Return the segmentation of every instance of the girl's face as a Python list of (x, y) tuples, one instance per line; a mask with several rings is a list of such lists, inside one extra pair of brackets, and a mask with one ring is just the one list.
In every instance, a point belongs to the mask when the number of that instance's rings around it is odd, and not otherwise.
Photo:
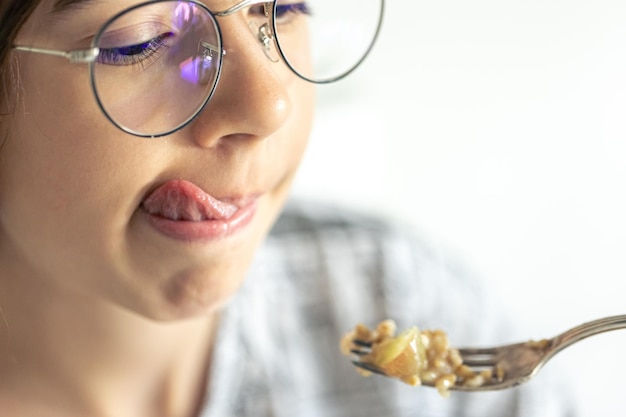
[[(221, 304), (238, 289), (255, 251), (281, 209), (308, 138), (313, 112), (314, 86), (297, 78), (282, 62), (271, 63), (248, 23), (245, 10), (219, 20), (225, 52), (221, 79), (210, 102), (193, 122), (175, 134), (151, 140), (132, 136), (113, 126), (98, 108), (89, 84), (88, 66), (52, 56), (15, 52), (19, 61), (20, 93), (14, 117), (9, 121), (10, 136), (0, 151), (0, 273), (39, 282), (109, 302), (153, 319), (168, 320), (205, 313)], [(85, 48), (104, 20), (139, 0), (84, 1), (61, 14), (51, 12), (55, 1), (44, 0), (18, 34), (16, 44), (63, 50)], [(234, 4), (231, 0), (206, 1), (211, 10), (225, 10)], [(128, 102), (127, 112), (141, 112), (142, 102)]]

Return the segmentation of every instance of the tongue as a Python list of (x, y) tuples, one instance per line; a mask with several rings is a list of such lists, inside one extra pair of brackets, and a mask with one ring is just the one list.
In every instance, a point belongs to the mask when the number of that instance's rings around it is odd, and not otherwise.
[(229, 218), (238, 210), (237, 206), (217, 200), (194, 184), (183, 180), (170, 180), (161, 185), (147, 196), (141, 205), (149, 214), (156, 215), (172, 220), (193, 221), (218, 220), (225, 220)]

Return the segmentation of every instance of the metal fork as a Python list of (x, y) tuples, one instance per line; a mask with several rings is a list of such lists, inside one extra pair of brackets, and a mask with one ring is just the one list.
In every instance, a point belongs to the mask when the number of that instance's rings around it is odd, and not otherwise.
[[(585, 323), (564, 332), (552, 338), (493, 347), (481, 348), (462, 348), (458, 349), (463, 360), (463, 364), (471, 368), (477, 374), (486, 369), (491, 369), (494, 376), (484, 381), (482, 385), (475, 386), (457, 382), (449, 388), (450, 390), (465, 391), (487, 391), (504, 389), (514, 387), (528, 381), (537, 374), (542, 367), (557, 353), (569, 346), (591, 336), (614, 330), (626, 328), (626, 315), (619, 315), (599, 319)], [(356, 340), (352, 342), (359, 348), (351, 350), (357, 357), (370, 353), (371, 343)], [(358, 360), (353, 360), (354, 365), (368, 371), (386, 376), (384, 371), (369, 363)], [(433, 382), (421, 381), (424, 386), (436, 386)]]

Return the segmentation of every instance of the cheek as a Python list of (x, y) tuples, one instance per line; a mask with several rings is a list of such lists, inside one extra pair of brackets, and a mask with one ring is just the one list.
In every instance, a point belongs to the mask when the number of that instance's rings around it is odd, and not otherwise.
[(8, 161), (0, 169), (8, 171), (0, 177), (0, 181), (11, 181), (11, 191), (17, 194), (15, 201), (21, 201), (24, 205), (30, 202), (34, 215), (39, 215), (40, 222), (45, 222), (47, 217), (59, 216), (58, 222), (74, 226), (90, 212), (96, 213), (104, 221), (108, 220), (106, 208), (119, 207), (124, 197), (128, 197), (124, 185), (132, 191), (132, 179), (139, 177), (143, 164), (133, 147), (137, 142), (125, 140), (125, 134), (110, 124), (101, 112), (94, 99), (90, 85), (87, 65), (67, 63), (63, 60), (38, 56), (36, 61), (28, 61), (32, 56), (26, 54), (20, 66), (21, 86), (19, 117), (14, 120), (11, 138), (3, 154)]
[(141, 169), (141, 165), (129, 159), (133, 149), (121, 145), (114, 127), (101, 123), (102, 119), (92, 97), (86, 74), (86, 66), (68, 64), (72, 67), (64, 67), (64, 61), (43, 59), (32, 63), (26, 59), (21, 66), (21, 86), (17, 114), (11, 124), (11, 133), (0, 153), (0, 236), (6, 244), (12, 245), (43, 272), (62, 271), (58, 276), (71, 275), (88, 256), (110, 250), (110, 237), (124, 228), (121, 213), (129, 207), (128, 197), (133, 181), (128, 181), (130, 168)]
[(83, 140), (88, 138), (84, 137), (86, 133), (91, 132), (109, 131), (106, 118), (100, 110), (95, 100), (90, 84), (88, 66), (84, 64), (72, 64), (62, 59), (24, 54), (20, 65), (21, 81), (21, 105), (23, 106), (24, 122), (29, 128), (24, 134), (31, 134), (35, 131), (56, 141), (64, 139), (56, 137), (54, 133), (61, 132), (64, 136), (81, 135)]
[(294, 160), (298, 165), (306, 148), (311, 131), (315, 112), (315, 105), (316, 89), (315, 84), (299, 79), (295, 79), (292, 84), (292, 89), (290, 92), (290, 98), (293, 105), (292, 116), (287, 123), (286, 128), (290, 133), (282, 135), (282, 139), (288, 143), (284, 146), (291, 154), (291, 160)]
[[(109, 171), (81, 146), (51, 146), (50, 138), (34, 134), (11, 137), (3, 148), (0, 167), (0, 227), (3, 239), (28, 257), (32, 265), (38, 265), (42, 272), (63, 271), (58, 276), (70, 276), (89, 255), (108, 251), (108, 237), (118, 233), (122, 226), (120, 212), (125, 206), (121, 196), (129, 194), (124, 189), (114, 189), (109, 180), (119, 174), (115, 171)], [(21, 133), (29, 130), (22, 126)]]
[(304, 152), (310, 135), (314, 118), (315, 108), (315, 85), (308, 82), (305, 82), (303, 88), (302, 97), (301, 101), (302, 113), (303, 115), (298, 123), (305, 132), (301, 145), (298, 150), (300, 159)]

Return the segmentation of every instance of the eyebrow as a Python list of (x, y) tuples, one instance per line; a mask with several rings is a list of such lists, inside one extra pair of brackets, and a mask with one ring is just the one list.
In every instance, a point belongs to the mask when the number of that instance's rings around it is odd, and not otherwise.
[(91, 3), (94, 3), (94, 0), (56, 0), (53, 5), (51, 12), (51, 14), (56, 15), (64, 14), (79, 8), (86, 6)]

